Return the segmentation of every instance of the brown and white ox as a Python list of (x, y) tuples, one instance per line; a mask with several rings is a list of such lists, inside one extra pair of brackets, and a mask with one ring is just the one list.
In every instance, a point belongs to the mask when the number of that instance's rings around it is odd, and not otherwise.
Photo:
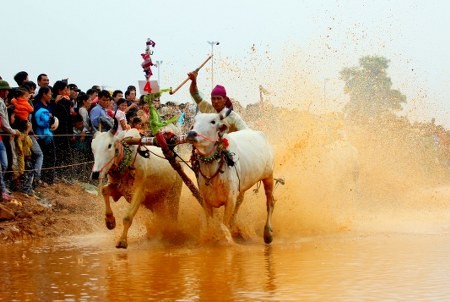
[[(225, 207), (223, 220), (224, 224), (232, 233), (236, 215), (244, 197), (244, 193), (261, 180), (264, 185), (266, 198), (267, 218), (264, 230), (264, 243), (272, 243), (272, 232), (271, 219), (274, 207), (273, 189), (274, 185), (273, 175), (274, 165), (274, 156), (272, 148), (264, 133), (250, 129), (241, 130), (227, 134), (225, 132), (227, 127), (222, 121), (223, 117), (219, 114), (213, 113), (198, 113), (195, 118), (194, 126), (187, 136), (186, 141), (195, 147), (194, 157), (198, 158), (196, 168), (194, 160), (193, 165), (197, 178), (199, 190), (203, 198), (203, 205), (208, 221), (212, 218), (214, 208)], [(233, 162), (229, 163), (232, 156)]]
[[(136, 213), (141, 203), (155, 214), (155, 223), (165, 226), (169, 222), (176, 222), (178, 213), (182, 184), (182, 180), (163, 155), (160, 148), (150, 146), (146, 147), (150, 152), (149, 159), (137, 154), (137, 145), (125, 145), (122, 140), (126, 137), (140, 138), (139, 133), (135, 128), (115, 135), (111, 131), (105, 132), (96, 132), (92, 144), (92, 149), (95, 161), (93, 167), (92, 178), (101, 180), (108, 174), (108, 183), (102, 187), (102, 194), (104, 198), (106, 210), (106, 225), (108, 229), (114, 229), (116, 222), (110, 204), (110, 195), (116, 202), (122, 195), (130, 203), (123, 221), (123, 231), (116, 248), (127, 248), (127, 234)], [(120, 167), (124, 170), (117, 171), (121, 161), (127, 160), (132, 167)]]

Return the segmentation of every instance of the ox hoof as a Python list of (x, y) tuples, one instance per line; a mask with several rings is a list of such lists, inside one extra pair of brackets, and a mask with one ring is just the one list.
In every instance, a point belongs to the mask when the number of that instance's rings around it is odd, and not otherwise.
[(264, 241), (266, 244), (270, 244), (271, 243), (273, 239), (272, 234), (272, 230), (271, 228), (266, 226), (264, 229)]
[(116, 246), (116, 248), (128, 249), (127, 248), (128, 245), (126, 241), (119, 241)]
[(110, 230), (114, 229), (116, 227), (116, 223), (115, 218), (114, 216), (110, 217), (107, 216), (105, 219), (106, 227)]

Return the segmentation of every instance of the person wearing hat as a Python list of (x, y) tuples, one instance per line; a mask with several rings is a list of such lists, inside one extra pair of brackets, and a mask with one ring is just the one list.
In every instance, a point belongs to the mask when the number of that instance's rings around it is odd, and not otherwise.
[(70, 84), (68, 85), (69, 89), (69, 95), (71, 99), (75, 99), (75, 101), (81, 91), (80, 88), (79, 90), (76, 84)]
[(232, 132), (249, 128), (237, 112), (232, 111), (232, 105), (231, 101), (227, 96), (225, 87), (217, 84), (211, 92), (211, 104), (204, 100), (200, 95), (197, 85), (198, 70), (188, 73), (188, 76), (191, 81), (190, 90), (190, 94), (197, 104), (200, 112), (205, 113), (219, 113), (226, 117), (223, 119), (223, 123), (227, 125), (227, 132)]
[(77, 108), (77, 99), (81, 91), (77, 86), (76, 84), (70, 84), (68, 85), (69, 89), (69, 96), (71, 104), (71, 115), (76, 115), (75, 108)]
[[(5, 102), (7, 98), (9, 93), (10, 87), (8, 82), (0, 79), (0, 128), (8, 134), (17, 136), (21, 134), (18, 130), (12, 129), (9, 123), (9, 119)], [(6, 170), (8, 166), (8, 159), (6, 149), (4, 144), (2, 140), (2, 136), (0, 136), (0, 158), (1, 168), (0, 179), (2, 194), (0, 200), (8, 200), (11, 198), (8, 194), (4, 180), (4, 175)]]

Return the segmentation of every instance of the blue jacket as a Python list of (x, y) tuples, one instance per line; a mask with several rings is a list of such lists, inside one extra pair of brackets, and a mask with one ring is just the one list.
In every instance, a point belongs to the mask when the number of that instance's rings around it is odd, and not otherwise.
[(39, 139), (41, 139), (46, 143), (50, 143), (53, 139), (53, 134), (51, 130), (50, 129), (50, 119), (51, 119), (49, 110), (48, 110), (44, 107), (40, 107), (35, 113), (34, 118), (35, 116), (36, 128), (36, 134), (38, 135)]

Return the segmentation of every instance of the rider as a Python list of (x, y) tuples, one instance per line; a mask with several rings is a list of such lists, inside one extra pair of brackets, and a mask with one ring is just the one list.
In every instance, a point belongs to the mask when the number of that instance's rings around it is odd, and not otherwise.
[[(227, 97), (225, 88), (220, 85), (216, 85), (214, 89), (211, 92), (211, 104), (206, 101), (202, 99), (198, 90), (197, 83), (197, 79), (198, 71), (196, 70), (187, 74), (191, 81), (190, 90), (190, 94), (197, 104), (200, 112), (205, 113), (219, 113), (225, 116), (228, 110), (232, 109), (232, 105), (231, 100)], [(240, 116), (239, 114), (231, 110), (229, 114), (223, 121), (227, 126), (227, 132), (232, 132), (249, 128)]]
[[(201, 97), (197, 87), (197, 79), (198, 71), (196, 70), (187, 74), (191, 81), (190, 90), (191, 95), (197, 104), (200, 112), (205, 113), (218, 113), (225, 117), (222, 121), (227, 127), (226, 133), (228, 133), (249, 128), (237, 112), (232, 111), (232, 105), (231, 100), (227, 97), (225, 88), (218, 84), (211, 92), (211, 104), (204, 100)], [(153, 135), (155, 135), (157, 142), (156, 144), (163, 148), (168, 148), (166, 134), (160, 131)], [(154, 144), (153, 138), (149, 139), (138, 140), (142, 144)], [(132, 139), (127, 139), (131, 144), (136, 142)], [(157, 117), (159, 118), (159, 113)], [(159, 126), (157, 130), (159, 130)]]

